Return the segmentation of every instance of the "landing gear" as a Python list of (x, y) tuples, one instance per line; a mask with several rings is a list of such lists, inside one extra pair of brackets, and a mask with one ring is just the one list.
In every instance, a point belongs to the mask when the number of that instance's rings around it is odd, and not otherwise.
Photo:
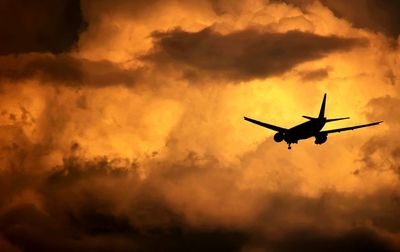
[(291, 150), (291, 143), (288, 144), (288, 149)]

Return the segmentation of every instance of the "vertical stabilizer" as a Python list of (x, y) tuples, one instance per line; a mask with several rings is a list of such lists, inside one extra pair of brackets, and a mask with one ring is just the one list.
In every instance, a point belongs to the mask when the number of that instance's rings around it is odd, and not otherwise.
[(326, 98), (326, 94), (325, 92), (324, 96), (320, 110), (319, 117), (320, 118), (324, 118), (325, 110)]

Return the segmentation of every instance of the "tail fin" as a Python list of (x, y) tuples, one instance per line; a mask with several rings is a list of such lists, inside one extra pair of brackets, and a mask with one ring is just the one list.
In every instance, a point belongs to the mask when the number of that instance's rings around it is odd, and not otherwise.
[(325, 110), (326, 98), (326, 94), (325, 92), (324, 96), (320, 110), (319, 117), (317, 117), (321, 119), (324, 118)]

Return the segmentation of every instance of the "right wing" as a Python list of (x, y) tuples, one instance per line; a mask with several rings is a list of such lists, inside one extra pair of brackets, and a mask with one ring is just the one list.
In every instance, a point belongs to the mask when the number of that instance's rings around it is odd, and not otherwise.
[(278, 132), (283, 132), (287, 131), (287, 129), (277, 126), (269, 124), (255, 120), (250, 118), (244, 117), (244, 121), (245, 120), (258, 125)]
[(332, 133), (336, 133), (338, 132), (352, 130), (360, 128), (372, 126), (377, 125), (383, 122), (384, 121), (378, 121), (380, 122), (376, 122), (367, 124), (360, 125), (349, 127), (335, 129), (322, 131), (319, 133), (325, 133), (327, 134)]

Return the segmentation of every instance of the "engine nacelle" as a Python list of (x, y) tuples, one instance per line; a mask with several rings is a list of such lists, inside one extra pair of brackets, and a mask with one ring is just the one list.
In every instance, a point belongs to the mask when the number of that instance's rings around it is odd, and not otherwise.
[(277, 132), (274, 136), (274, 141), (276, 142), (280, 142), (284, 140), (284, 135), (283, 134), (278, 132), (278, 134)]
[(316, 134), (315, 140), (315, 144), (322, 144), (326, 142), (327, 140), (327, 134), (318, 134), (317, 136)]

